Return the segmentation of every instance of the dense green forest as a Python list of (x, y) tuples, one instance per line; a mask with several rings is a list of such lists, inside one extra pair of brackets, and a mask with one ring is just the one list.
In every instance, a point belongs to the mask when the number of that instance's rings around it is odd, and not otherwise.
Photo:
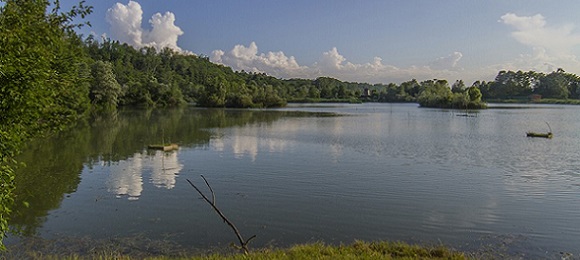
[(234, 107), (238, 108), (257, 107), (263, 108), (284, 106), (288, 102), (320, 102), (327, 101), (350, 102), (416, 102), (425, 107), (458, 108), (484, 108), (486, 100), (499, 100), (512, 99), (526, 102), (532, 98), (565, 99), (580, 99), (580, 77), (566, 72), (561, 69), (547, 74), (533, 71), (500, 71), (493, 82), (477, 81), (468, 87), (461, 79), (451, 84), (446, 80), (439, 79), (427, 80), (419, 82), (414, 79), (403, 83), (375, 84), (347, 82), (327, 77), (320, 77), (316, 79), (281, 79), (258, 73), (237, 72), (228, 67), (210, 62), (207, 57), (181, 54), (169, 49), (158, 51), (150, 47), (137, 50), (128, 45), (106, 39), (100, 42), (89, 36), (83, 43), (83, 47), (91, 61), (90, 90), (90, 99), (94, 107), (114, 108), (120, 106), (174, 106), (187, 103), (208, 107)]
[(170, 49), (158, 50), (151, 47), (136, 49), (126, 44), (108, 39), (96, 39), (92, 36), (82, 37), (75, 30), (89, 23), (78, 24), (73, 22), (84, 18), (93, 10), (82, 1), (70, 10), (62, 11), (58, 1), (38, 0), (2, 0), (3, 5), (0, 9), (0, 101), (0, 242), (8, 228), (8, 217), (13, 200), (15, 157), (24, 143), (31, 138), (58, 131), (91, 113), (112, 112), (122, 106), (164, 107), (191, 104), (208, 107), (264, 108), (285, 106), (287, 102), (316, 102), (329, 101), (352, 102), (416, 102), (425, 107), (460, 108), (484, 108), (486, 101), (512, 99), (526, 102), (529, 98), (580, 99), (580, 77), (560, 69), (550, 73), (514, 71), (500, 71), (492, 82), (478, 81), (467, 87), (461, 79), (452, 83), (439, 79), (420, 81), (412, 80), (398, 84), (374, 84), (346, 82), (327, 77), (312, 79), (280, 79), (261, 73), (249, 73), (213, 63), (205, 56), (178, 53)]

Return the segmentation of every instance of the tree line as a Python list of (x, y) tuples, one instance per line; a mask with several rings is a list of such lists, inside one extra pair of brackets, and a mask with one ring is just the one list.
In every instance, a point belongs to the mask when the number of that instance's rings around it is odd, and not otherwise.
[(514, 71), (500, 71), (494, 81), (476, 81), (469, 87), (460, 79), (451, 84), (446, 80), (436, 79), (419, 82), (415, 79), (398, 84), (373, 84), (341, 81), (330, 77), (321, 77), (314, 79), (280, 79), (261, 73), (234, 71), (228, 67), (210, 62), (208, 57), (178, 53), (170, 49), (157, 50), (151, 47), (136, 49), (126, 44), (106, 39), (99, 41), (90, 36), (84, 40), (83, 47), (91, 61), (90, 99), (93, 106), (110, 109), (120, 106), (177, 106), (182, 104), (191, 103), (206, 107), (262, 108), (285, 106), (287, 102), (315, 102), (328, 101), (351, 102), (416, 102), (425, 107), (466, 108), (485, 108), (484, 101), (509, 99), (526, 100), (530, 97), (560, 99), (580, 99), (580, 77), (560, 69), (550, 73)]

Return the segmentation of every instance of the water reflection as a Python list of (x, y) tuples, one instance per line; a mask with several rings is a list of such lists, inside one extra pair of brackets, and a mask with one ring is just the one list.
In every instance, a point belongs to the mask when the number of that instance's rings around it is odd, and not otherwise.
[[(149, 182), (155, 188), (174, 189), (177, 176), (184, 167), (179, 158), (180, 151), (169, 153), (144, 151), (148, 144), (161, 143), (162, 139), (180, 144), (182, 148), (207, 147), (220, 142), (219, 129), (257, 124), (267, 124), (294, 113), (244, 110), (181, 108), (180, 109), (140, 110), (130, 109), (108, 114), (96, 115), (89, 119), (78, 123), (75, 127), (44, 139), (32, 141), (17, 160), (28, 165), (17, 170), (16, 179), (15, 201), (10, 218), (10, 224), (12, 229), (23, 235), (34, 235), (47, 219), (51, 211), (59, 209), (64, 199), (76, 193), (83, 173), (106, 176), (102, 183), (104, 190), (121, 198), (125, 197), (129, 200), (138, 200), (146, 189)], [(216, 137), (211, 129), (218, 129)], [(298, 114), (303, 117), (309, 114)]]
[[(269, 132), (258, 125), (256, 126), (247, 126), (243, 128), (235, 128), (227, 132), (222, 129), (216, 129), (214, 134), (215, 138), (210, 141), (210, 146), (213, 150), (221, 152), (231, 152), (234, 158), (239, 159), (249, 157), (252, 162), (255, 162), (260, 153), (270, 153), (283, 152), (291, 147), (291, 141), (286, 140), (273, 137), (271, 138), (263, 138), (263, 136)], [(294, 128), (294, 124), (281, 120), (281, 122), (277, 122), (273, 127), (280, 128), (287, 130)], [(284, 133), (286, 139), (291, 131), (290, 131)], [(283, 134), (279, 132), (275, 134)]]
[(137, 200), (141, 194), (143, 190), (142, 172), (143, 168), (143, 157), (141, 153), (137, 153), (132, 157), (119, 162), (109, 167), (110, 171), (109, 178), (107, 182), (109, 188), (109, 192), (115, 193), (120, 199), (122, 196), (127, 195), (129, 200)]
[[(178, 176), (205, 174), (211, 181), (225, 208), (243, 223), (241, 229), (258, 230), (261, 242), (276, 241), (281, 246), (313, 240), (347, 242), (353, 239), (405, 239), (415, 237), (429, 241), (441, 240), (445, 243), (471, 243), (483, 234), (524, 234), (536, 246), (567, 250), (578, 244), (579, 230), (576, 224), (580, 206), (577, 199), (580, 185), (578, 152), (580, 121), (577, 107), (565, 113), (568, 119), (551, 123), (558, 134), (553, 140), (527, 139), (524, 133), (531, 120), (543, 122), (552, 114), (542, 116), (543, 111), (523, 110), (512, 114), (496, 110), (484, 110), (476, 117), (458, 117), (449, 111), (433, 109), (419, 109), (412, 105), (383, 105), (363, 104), (359, 106), (373, 112), (337, 117), (279, 111), (193, 109), (173, 112), (126, 113), (114, 120), (104, 120), (35, 146), (26, 154), (31, 172), (17, 174), (18, 200), (31, 202), (31, 210), (20, 209), (14, 220), (46, 233), (94, 234), (105, 230), (103, 236), (120, 235), (137, 230), (151, 234), (182, 233), (184, 225), (191, 227), (177, 240), (185, 245), (203, 247), (231, 242), (231, 233), (214, 231), (224, 226), (207, 207), (183, 207), (192, 203), (191, 189)], [(163, 135), (183, 148), (172, 153), (143, 150), (148, 144), (158, 143)]]
[(155, 156), (151, 156), (152, 168), (151, 180), (155, 187), (162, 188), (170, 189), (175, 188), (176, 178), (179, 173), (183, 168), (183, 164), (180, 163), (178, 159), (178, 151), (171, 152), (167, 153), (162, 151), (156, 151), (154, 155)]
[(249, 133), (241, 133), (240, 129), (235, 129), (233, 139), (231, 144), (233, 153), (236, 158), (242, 158), (246, 154), (250, 157), (252, 161), (255, 161), (258, 153), (258, 137), (254, 134), (257, 134), (257, 130), (255, 128), (250, 131), (252, 135), (246, 135)]
[(175, 187), (176, 177), (183, 168), (183, 164), (180, 163), (178, 157), (178, 151), (169, 152), (155, 151), (149, 154), (145, 152), (139, 153), (135, 153), (132, 157), (109, 166), (110, 172), (107, 184), (109, 192), (116, 194), (117, 198), (121, 198), (127, 196), (127, 200), (138, 200), (143, 191), (143, 174), (150, 171), (150, 181), (156, 188), (162, 188), (171, 189)]

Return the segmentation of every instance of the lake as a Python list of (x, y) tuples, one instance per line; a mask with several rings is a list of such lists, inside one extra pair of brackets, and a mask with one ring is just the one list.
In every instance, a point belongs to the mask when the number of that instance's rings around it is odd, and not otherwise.
[[(419, 108), (416, 104), (370, 104), (292, 104), (286, 108), (273, 110), (235, 110), (188, 108), (169, 110), (124, 110), (116, 115), (99, 117), (53, 137), (33, 142), (19, 159), (28, 165), (17, 172), (16, 203), (10, 225), (21, 235), (12, 235), (6, 241), (8, 245), (17, 245), (29, 239), (109, 240), (122, 241), (124, 237), (135, 242), (134, 247), (151, 247), (158, 240), (186, 250), (213, 250), (237, 241), (232, 231), (186, 181), (190, 180), (210, 195), (200, 175), (204, 175), (215, 192), (217, 205), (246, 238), (255, 234), (251, 247), (286, 246), (294, 244), (321, 241), (332, 244), (350, 243), (356, 240), (397, 240), (430, 244), (444, 244), (465, 251), (494, 250), (527, 258), (559, 258), (562, 252), (580, 256), (580, 106), (491, 104), (489, 110), (467, 111)], [(147, 145), (172, 142), (181, 145), (176, 152), (147, 151)], [(547, 121), (554, 133), (554, 139), (528, 138), (525, 131), (548, 132)]]

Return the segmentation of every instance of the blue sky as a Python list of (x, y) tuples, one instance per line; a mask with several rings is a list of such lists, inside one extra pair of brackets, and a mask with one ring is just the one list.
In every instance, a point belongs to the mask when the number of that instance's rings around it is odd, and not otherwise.
[(492, 80), (499, 70), (532, 70), (548, 72), (560, 68), (580, 75), (580, 0), (561, 1), (527, 0), (502, 1), (498, 0), (408, 1), (358, 1), (328, 0), (312, 1), (300, 0), (288, 1), (258, 0), (198, 1), (184, 0), (162, 1), (118, 1), (100, 0), (87, 3), (94, 6), (94, 12), (87, 19), (94, 25), (81, 31), (85, 34), (93, 33), (131, 44), (136, 47), (151, 46), (158, 48), (169, 47), (180, 51), (209, 56), (212, 61), (230, 66), (237, 70), (264, 72), (280, 78), (329, 76), (343, 80), (374, 83), (400, 82), (412, 79), (446, 79), (451, 82), (461, 78), (469, 85), (475, 80)]

